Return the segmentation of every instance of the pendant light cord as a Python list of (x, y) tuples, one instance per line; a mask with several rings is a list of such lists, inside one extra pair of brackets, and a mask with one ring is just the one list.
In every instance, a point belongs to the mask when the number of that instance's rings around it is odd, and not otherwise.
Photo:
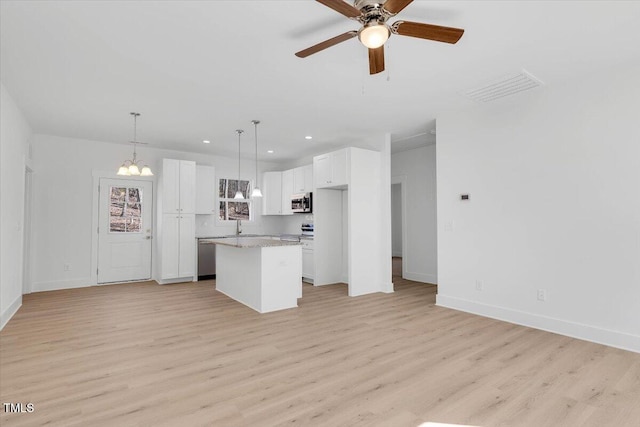
[(238, 173), (237, 188), (237, 192), (240, 192), (240, 176), (241, 158), (241, 154), (240, 149), (241, 151), (241, 135), (244, 131), (240, 129), (236, 130), (236, 131), (238, 135)]
[(258, 180), (258, 133), (257, 129), (260, 122), (259, 120), (252, 120), (253, 125), (254, 123), (255, 135), (255, 172), (256, 182), (255, 187), (259, 189)]

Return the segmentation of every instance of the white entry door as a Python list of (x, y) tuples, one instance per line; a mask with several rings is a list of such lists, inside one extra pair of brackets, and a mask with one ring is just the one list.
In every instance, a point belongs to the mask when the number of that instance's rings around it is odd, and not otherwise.
[(151, 279), (152, 217), (153, 202), (152, 195), (152, 182), (135, 180), (101, 178), (99, 190), (98, 266), (98, 284), (118, 282), (147, 280)]

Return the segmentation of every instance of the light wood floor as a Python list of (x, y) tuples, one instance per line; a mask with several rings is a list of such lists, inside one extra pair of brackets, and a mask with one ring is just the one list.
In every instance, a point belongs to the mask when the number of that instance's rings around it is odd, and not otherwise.
[(261, 315), (215, 291), (212, 282), (160, 286), (153, 283), (114, 285), (25, 295), (23, 306), (0, 334), (1, 402), (34, 402), (36, 412), (23, 414), (1, 414), (1, 426), (132, 426), (271, 426), (275, 425), (326, 426), (417, 426), (426, 421), (487, 426), (638, 426), (640, 422), (640, 355), (532, 329), (434, 306), (436, 288), (396, 278), (396, 293), (348, 298), (346, 284), (321, 287), (305, 286), (300, 308)]
[(396, 276), (401, 278), (402, 274), (402, 257), (392, 257), (392, 274), (395, 278)]

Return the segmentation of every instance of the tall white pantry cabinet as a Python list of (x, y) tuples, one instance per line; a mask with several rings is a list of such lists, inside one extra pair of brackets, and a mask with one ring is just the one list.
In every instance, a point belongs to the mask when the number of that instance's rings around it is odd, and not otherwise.
[(163, 159), (163, 162), (158, 193), (158, 217), (159, 221), (158, 234), (158, 257), (159, 261), (158, 276), (158, 283), (168, 283), (183, 280), (191, 280), (195, 274), (195, 220), (196, 162), (172, 159)]

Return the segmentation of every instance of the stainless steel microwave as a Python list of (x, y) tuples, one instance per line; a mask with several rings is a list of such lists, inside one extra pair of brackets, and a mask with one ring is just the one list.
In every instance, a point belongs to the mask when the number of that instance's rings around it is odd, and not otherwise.
[(312, 213), (312, 193), (303, 193), (301, 194), (295, 194), (291, 196), (291, 206), (292, 212), (299, 213)]

